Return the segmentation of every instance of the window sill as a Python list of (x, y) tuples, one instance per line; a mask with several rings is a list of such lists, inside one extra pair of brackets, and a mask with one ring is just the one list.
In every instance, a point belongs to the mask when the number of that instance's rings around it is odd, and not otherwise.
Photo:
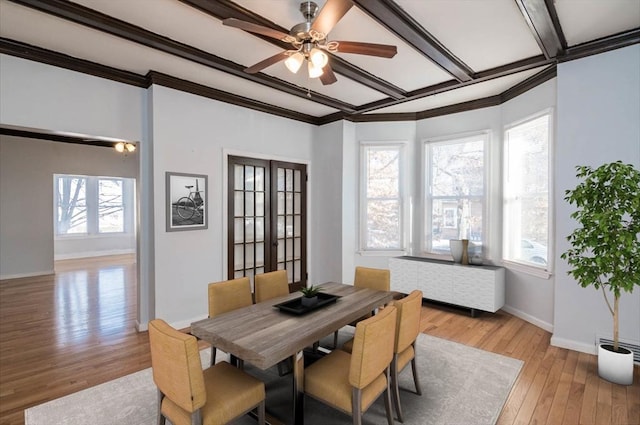
[(538, 267), (525, 265), (525, 264), (515, 262), (507, 260), (502, 260), (502, 265), (506, 268), (514, 271), (523, 273), (540, 278), (548, 280), (551, 278), (552, 274), (550, 271)]
[(401, 250), (386, 250), (388, 251), (382, 250), (377, 251), (371, 250), (361, 250), (356, 253), (361, 256), (374, 256), (383, 257), (381, 256), (390, 257), (401, 256), (408, 255), (407, 251)]

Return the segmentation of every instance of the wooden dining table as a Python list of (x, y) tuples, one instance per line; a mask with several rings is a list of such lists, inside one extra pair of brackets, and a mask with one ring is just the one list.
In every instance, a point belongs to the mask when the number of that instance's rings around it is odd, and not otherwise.
[(304, 314), (293, 314), (281, 311), (274, 305), (300, 297), (301, 293), (294, 293), (242, 308), (211, 318), (198, 321), (191, 324), (191, 333), (197, 337), (230, 354), (263, 370), (271, 367), (286, 359), (291, 358), (293, 363), (293, 419), (295, 425), (304, 425), (304, 358), (303, 351), (324, 337), (394, 299), (393, 292), (380, 291), (332, 282), (321, 284), (324, 293), (339, 296), (335, 303), (328, 304)]

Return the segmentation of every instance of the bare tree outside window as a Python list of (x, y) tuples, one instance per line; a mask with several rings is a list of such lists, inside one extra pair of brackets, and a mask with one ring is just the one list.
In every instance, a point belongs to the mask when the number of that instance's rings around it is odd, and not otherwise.
[(548, 260), (549, 208), (549, 168), (550, 114), (544, 114), (508, 128), (505, 132), (504, 212), (504, 244), (503, 255), (506, 260), (524, 263), (546, 269)]
[(426, 197), (428, 206), (426, 219), (425, 238), (427, 251), (442, 254), (449, 252), (449, 239), (469, 239), (477, 245), (482, 245), (485, 197), (485, 152), (486, 136), (482, 134), (478, 136), (427, 144), (427, 168)]
[(56, 178), (57, 221), (56, 226), (58, 234), (78, 234), (87, 233), (86, 178), (73, 176), (61, 176)]
[(98, 184), (98, 223), (99, 233), (115, 233), (124, 231), (124, 217), (123, 194), (123, 180), (119, 179), (99, 179)]
[(363, 203), (362, 207), (365, 215), (364, 220), (366, 224), (362, 230), (362, 248), (373, 250), (399, 250), (403, 248), (402, 201), (400, 176), (401, 156), (401, 145), (363, 145), (364, 187)]
[(87, 235), (131, 232), (134, 225), (134, 180), (129, 178), (86, 176), (55, 174), (54, 179), (55, 234), (61, 237), (77, 235)]

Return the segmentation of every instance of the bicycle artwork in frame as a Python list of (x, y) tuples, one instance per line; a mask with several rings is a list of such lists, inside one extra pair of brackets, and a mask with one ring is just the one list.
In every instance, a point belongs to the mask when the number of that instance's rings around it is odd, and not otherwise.
[(171, 172), (166, 172), (166, 202), (167, 206), (166, 215), (166, 231), (178, 231), (208, 229), (207, 182), (207, 175), (202, 175)]

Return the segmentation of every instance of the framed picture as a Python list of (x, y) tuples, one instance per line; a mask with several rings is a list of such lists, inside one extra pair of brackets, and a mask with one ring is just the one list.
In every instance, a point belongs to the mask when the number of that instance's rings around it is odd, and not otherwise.
[(207, 179), (207, 175), (188, 174), (184, 173), (166, 172), (166, 231), (180, 231), (208, 229)]

